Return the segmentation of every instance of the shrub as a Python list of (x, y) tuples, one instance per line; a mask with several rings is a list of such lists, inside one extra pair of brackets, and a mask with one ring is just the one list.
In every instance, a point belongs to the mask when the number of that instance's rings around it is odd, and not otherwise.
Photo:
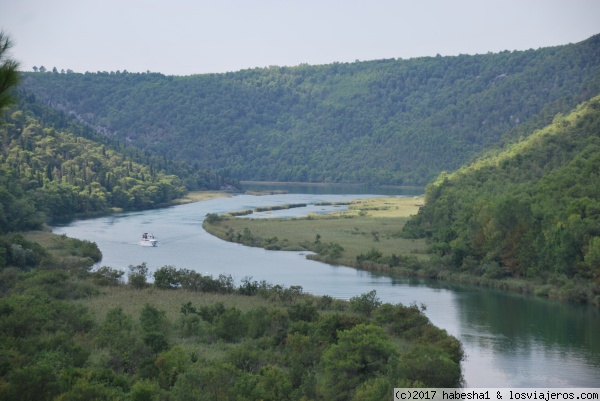
[(365, 254), (362, 253), (356, 257), (356, 260), (359, 265), (367, 261), (377, 263), (383, 263), (383, 256), (382, 252), (375, 248), (372, 248)]
[(247, 325), (244, 317), (241, 311), (234, 307), (224, 311), (217, 319), (215, 323), (215, 334), (220, 338), (228, 342), (234, 342), (239, 340), (246, 335), (247, 329)]
[(363, 383), (377, 376), (386, 370), (389, 359), (399, 352), (380, 326), (359, 324), (351, 329), (339, 332), (338, 342), (324, 352), (321, 362), (323, 373), (320, 378), (323, 398), (330, 400), (346, 400), (351, 399), (354, 390)]
[(128, 278), (129, 284), (134, 288), (141, 289), (147, 287), (147, 279), (148, 269), (145, 262), (137, 266), (129, 265), (130, 274), (129, 272)]
[(352, 311), (362, 314), (369, 317), (373, 311), (379, 307), (382, 303), (379, 299), (376, 294), (376, 290), (373, 290), (368, 293), (362, 294), (359, 296), (352, 297), (350, 300), (350, 306)]
[(171, 266), (164, 266), (154, 271), (154, 285), (161, 289), (173, 289), (177, 288), (181, 286), (181, 274), (175, 267)]
[(409, 368), (408, 379), (421, 381), (427, 386), (441, 388), (450, 388), (460, 386), (462, 378), (460, 365), (451, 360), (450, 358), (442, 353), (436, 348), (430, 346), (420, 345), (416, 345), (410, 349), (403, 359)]
[(122, 281), (123, 271), (117, 270), (107, 266), (103, 266), (96, 271), (97, 272), (92, 273), (93, 282), (97, 285), (104, 286), (115, 286), (119, 285)]
[(319, 315), (317, 307), (311, 300), (309, 300), (302, 302), (298, 303), (290, 307), (288, 311), (289, 317), (291, 321), (302, 321), (313, 322), (318, 319)]
[(244, 277), (242, 280), (242, 284), (239, 286), (238, 291), (241, 295), (252, 296), (257, 294), (260, 287), (259, 283), (256, 281), (251, 281), (253, 277)]
[(205, 218), (205, 222), (209, 224), (215, 224), (223, 220), (224, 218), (224, 217), (217, 214), (212, 213), (208, 213)]

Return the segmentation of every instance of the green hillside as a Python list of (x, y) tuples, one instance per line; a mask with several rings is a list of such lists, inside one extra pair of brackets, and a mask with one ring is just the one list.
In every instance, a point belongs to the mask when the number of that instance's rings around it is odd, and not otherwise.
[[(403, 229), (406, 236), (427, 238), (438, 257), (433, 264), (441, 275), (464, 273), (490, 279), (509, 277), (522, 277), (540, 285), (535, 291), (539, 294), (559, 297), (575, 301), (600, 303), (600, 96), (580, 106), (570, 114), (557, 116), (551, 125), (535, 132), (527, 139), (504, 150), (486, 156), (452, 174), (441, 174), (438, 179), (427, 187), (425, 204), (418, 213)], [(560, 288), (558, 293), (550, 288)]]
[(36, 103), (32, 97), (22, 97), (20, 104), (5, 113), (5, 120), (0, 126), (0, 138), (2, 145), (0, 149), (0, 233), (39, 228), (41, 224), (49, 219), (63, 218), (92, 213), (104, 213), (112, 209), (146, 209), (167, 204), (191, 189), (217, 189), (227, 182), (224, 177), (210, 171), (200, 170), (179, 162), (173, 162), (161, 157), (152, 157), (139, 150), (120, 146), (112, 140), (99, 136), (91, 130), (54, 110)]
[(424, 185), (442, 171), (456, 169), (487, 147), (517, 139), (533, 129), (548, 125), (557, 112), (566, 113), (580, 103), (600, 93), (600, 34), (580, 43), (535, 50), (401, 60), (394, 59), (315, 66), (279, 67), (245, 70), (233, 73), (184, 76), (167, 76), (157, 73), (98, 72), (90, 73), (35, 72), (24, 74), (23, 86), (44, 102), (71, 114), (107, 136), (171, 159), (184, 160), (198, 167), (226, 171), (240, 179), (315, 182), (348, 182), (369, 184)]
[(46, 219), (106, 211), (110, 208), (146, 208), (160, 206), (183, 194), (188, 186), (210, 186), (225, 183), (223, 176), (164, 158), (158, 158), (98, 136), (93, 131), (22, 94), (22, 102), (15, 107), (12, 87), (18, 83), (18, 65), (3, 53), (12, 46), (10, 39), (0, 31), (0, 284), (0, 400), (181, 400), (198, 399), (273, 400), (340, 400), (387, 399), (395, 386), (416, 387), (453, 387), (462, 384), (461, 362), (464, 355), (460, 341), (432, 325), (424, 314), (424, 307), (383, 304), (374, 291), (344, 301), (308, 295), (298, 285), (288, 288), (246, 278), (236, 287), (231, 276), (204, 276), (192, 270), (163, 266), (154, 272), (154, 284), (149, 284), (146, 263), (129, 267), (127, 285), (121, 280), (125, 273), (106, 266), (90, 271), (103, 257), (96, 244), (40, 231), (12, 232), (39, 228)]

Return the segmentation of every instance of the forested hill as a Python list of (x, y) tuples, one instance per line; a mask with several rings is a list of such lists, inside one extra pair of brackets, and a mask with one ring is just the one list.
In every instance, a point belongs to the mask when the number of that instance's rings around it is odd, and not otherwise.
[(173, 162), (160, 157), (152, 157), (139, 150), (117, 145), (113, 140), (100, 136), (88, 128), (61, 113), (37, 103), (32, 96), (22, 95), (19, 105), (5, 112), (0, 127), (0, 233), (39, 228), (46, 219), (71, 217), (75, 215), (106, 212), (112, 208), (131, 209), (149, 208), (164, 205), (181, 196), (189, 189), (218, 189), (221, 185), (232, 182), (214, 172), (199, 170), (180, 162)]
[(534, 133), (526, 140), (494, 155), (489, 155), (450, 175), (443, 174), (427, 188), (425, 205), (405, 227), (405, 234), (416, 237), (427, 236), (439, 256), (438, 265), (450, 272), (462, 272), (493, 279), (509, 276), (531, 278), (538, 284), (546, 283), (554, 286), (538, 287), (540, 293), (557, 286), (562, 289), (560, 294), (548, 294), (576, 301), (588, 301), (600, 305), (600, 97), (596, 97), (566, 116), (557, 116), (552, 124)]
[(245, 70), (233, 73), (196, 75), (183, 77), (149, 73), (106, 72), (86, 73), (37, 72), (24, 74), (24, 86), (45, 102), (73, 114), (100, 132), (157, 154), (188, 161), (201, 167), (227, 171), (241, 179), (318, 182), (351, 182), (371, 184), (425, 184), (444, 170), (455, 170), (483, 149), (519, 136), (550, 123), (557, 112), (567, 112), (583, 101), (600, 93), (600, 34), (580, 43), (535, 50), (401, 60), (396, 59), (315, 66), (277, 67)]

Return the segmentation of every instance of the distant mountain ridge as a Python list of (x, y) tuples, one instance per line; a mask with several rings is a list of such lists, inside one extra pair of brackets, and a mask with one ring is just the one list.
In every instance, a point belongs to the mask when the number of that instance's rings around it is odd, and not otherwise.
[(198, 167), (225, 171), (240, 179), (315, 182), (347, 182), (369, 184), (424, 185), (443, 170), (454, 170), (486, 148), (511, 141), (551, 122), (556, 113), (569, 111), (579, 103), (600, 93), (600, 34), (579, 43), (535, 50), (468, 56), (418, 58), (407, 60), (385, 60), (312, 66), (258, 68), (231, 73), (194, 75), (184, 77), (120, 72), (76, 73), (24, 73), (23, 87), (45, 103), (70, 113), (100, 132), (156, 154), (186, 161)]

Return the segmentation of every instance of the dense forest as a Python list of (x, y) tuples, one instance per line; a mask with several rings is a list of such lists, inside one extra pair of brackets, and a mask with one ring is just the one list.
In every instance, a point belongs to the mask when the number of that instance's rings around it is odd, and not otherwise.
[(537, 285), (534, 293), (600, 305), (600, 96), (578, 106), (571, 114), (556, 116), (552, 124), (535, 132), (526, 139), (501, 151), (488, 152), (485, 156), (451, 174), (444, 173), (426, 188), (426, 202), (419, 212), (404, 228), (404, 236), (427, 237), (437, 257), (433, 261), (435, 274), (441, 277), (449, 274), (464, 273), (488, 279), (500, 279), (506, 277), (526, 278)]
[(518, 140), (533, 130), (547, 125), (558, 112), (567, 113), (578, 104), (600, 93), (600, 34), (580, 43), (534, 50), (402, 60), (395, 59), (311, 66), (258, 68), (228, 73), (185, 76), (166, 76), (159, 73), (129, 73), (125, 71), (76, 73), (57, 69), (36, 68), (36, 72), (25, 73), (22, 86), (45, 103), (72, 115), (107, 136), (170, 159), (183, 160), (195, 166), (229, 173), (240, 179), (253, 180), (409, 185), (424, 185), (443, 171), (455, 170), (487, 147)]
[(153, 157), (142, 151), (119, 144), (113, 140), (101, 136), (62, 113), (37, 103), (34, 96), (21, 96), (21, 101), (11, 109), (7, 109), (0, 131), (2, 146), (0, 153), (0, 233), (38, 228), (49, 219), (63, 218), (93, 213), (102, 213), (116, 208), (125, 210), (150, 208), (165, 205), (184, 194), (189, 190), (217, 189), (226, 184), (237, 184), (237, 180), (229, 179), (212, 171), (199, 169), (182, 162), (171, 161), (163, 157)]

